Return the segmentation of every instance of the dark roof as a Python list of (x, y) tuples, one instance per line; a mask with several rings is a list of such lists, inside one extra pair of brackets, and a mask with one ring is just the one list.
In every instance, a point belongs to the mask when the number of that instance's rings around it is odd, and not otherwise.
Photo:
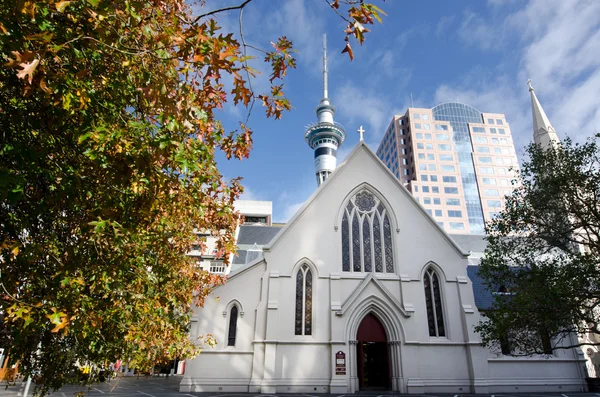
[(252, 245), (252, 244), (265, 245), (269, 243), (281, 229), (281, 227), (273, 226), (263, 226), (245, 225), (241, 225), (239, 231), (237, 243), (239, 245), (247, 244)]
[(464, 250), (468, 252), (470, 251), (474, 253), (476, 252), (483, 253), (488, 243), (484, 240), (485, 236), (483, 235), (469, 235), (467, 234), (463, 235), (455, 234), (449, 235), (456, 243), (460, 247)]
[(232, 264), (245, 264), (247, 250), (237, 250), (233, 259)]
[(478, 275), (479, 266), (467, 266), (467, 276), (471, 279), (475, 302), (478, 309), (483, 310), (489, 310), (492, 306), (494, 301), (494, 297), (491, 291), (487, 289), (483, 279)]

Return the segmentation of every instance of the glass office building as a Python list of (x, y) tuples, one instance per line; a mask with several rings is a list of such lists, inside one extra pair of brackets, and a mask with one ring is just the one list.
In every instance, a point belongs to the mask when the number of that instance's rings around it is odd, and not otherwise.
[(377, 151), (379, 157), (443, 228), (452, 233), (485, 234), (485, 221), (491, 220), (504, 205), (504, 196), (511, 193), (512, 168), (519, 168), (509, 126), (503, 113), (483, 113), (472, 107), (461, 103), (443, 103), (431, 109), (419, 108), (409, 108), (404, 115), (394, 116)]

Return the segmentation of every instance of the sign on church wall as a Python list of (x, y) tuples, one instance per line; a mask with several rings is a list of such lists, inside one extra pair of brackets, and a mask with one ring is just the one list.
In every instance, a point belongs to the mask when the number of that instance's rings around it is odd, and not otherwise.
[(346, 375), (346, 362), (345, 353), (342, 351), (338, 351), (336, 354), (336, 375)]

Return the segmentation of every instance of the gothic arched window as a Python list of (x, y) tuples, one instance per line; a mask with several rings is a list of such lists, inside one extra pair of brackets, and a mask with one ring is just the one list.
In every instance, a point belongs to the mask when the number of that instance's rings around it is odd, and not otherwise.
[(231, 307), (229, 320), (228, 339), (228, 346), (235, 346), (235, 345), (237, 330), (238, 309), (236, 305), (235, 305)]
[(342, 271), (365, 272), (379, 272), (394, 273), (394, 265), (390, 218), (388, 212), (381, 201), (367, 190), (362, 190), (350, 199), (343, 212), (341, 229), (342, 241)]
[(442, 303), (439, 278), (436, 272), (431, 267), (425, 272), (424, 281), (424, 288), (428, 321), (429, 335), (435, 337), (445, 337), (445, 332)]
[(296, 281), (296, 295), (295, 318), (295, 335), (312, 335), (312, 273), (308, 265), (303, 264), (297, 272)]

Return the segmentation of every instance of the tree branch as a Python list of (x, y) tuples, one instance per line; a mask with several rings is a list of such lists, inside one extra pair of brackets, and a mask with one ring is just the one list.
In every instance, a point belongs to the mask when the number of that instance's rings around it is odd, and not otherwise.
[(198, 22), (201, 18), (221, 12), (226, 11), (240, 9), (240, 10), (244, 8), (248, 3), (252, 1), (253, 0), (245, 0), (244, 2), (236, 6), (225, 7), (220, 9), (218, 9), (202, 14), (195, 18), (192, 22), (192, 24), (194, 24)]

